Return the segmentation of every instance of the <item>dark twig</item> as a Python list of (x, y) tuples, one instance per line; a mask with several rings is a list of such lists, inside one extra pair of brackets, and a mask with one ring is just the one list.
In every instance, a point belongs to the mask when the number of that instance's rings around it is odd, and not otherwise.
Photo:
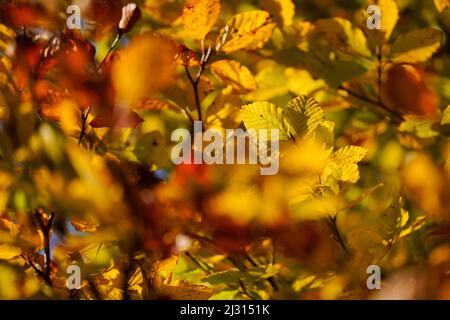
[(81, 125), (81, 129), (78, 141), (78, 144), (81, 144), (83, 138), (85, 134), (85, 132), (87, 128), (87, 121), (89, 114), (91, 110), (91, 107), (87, 108), (89, 109), (83, 110), (81, 112), (81, 121), (82, 121)]
[[(210, 46), (206, 51), (204, 46), (204, 42), (202, 40), (202, 55), (199, 70), (194, 78), (186, 65), (185, 70), (188, 79), (192, 86), (194, 92), (196, 108), (197, 109), (198, 121), (202, 121), (202, 114), (200, 97), (199, 90), (199, 86), (201, 79), (206, 67), (210, 60), (213, 55), (212, 53), (212, 49)], [(203, 129), (203, 123), (202, 126)]]
[(344, 242), (340, 232), (337, 225), (337, 215), (333, 216), (329, 216), (329, 219), (331, 223), (330, 225), (336, 240), (340, 245), (345, 252), (349, 255), (351, 255), (351, 253), (346, 246)]

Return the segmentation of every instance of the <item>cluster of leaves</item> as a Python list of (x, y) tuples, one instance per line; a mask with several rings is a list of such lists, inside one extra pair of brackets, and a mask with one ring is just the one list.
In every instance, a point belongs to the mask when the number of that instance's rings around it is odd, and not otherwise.
[[(390, 0), (356, 1), (294, 0), (139, 0), (135, 5), (123, 0), (55, 1), (21, 1), (0, 1), (0, 299), (37, 298), (106, 299), (291, 299), (450, 298), (450, 106), (450, 46), (445, 40), (450, 34), (450, 2), (446, 1)], [(274, 176), (261, 176), (258, 165), (173, 164), (170, 160), (172, 147), (171, 132), (178, 128), (192, 129), (198, 119), (205, 129), (278, 129), (280, 133), (280, 171)], [(375, 293), (366, 288), (367, 266), (377, 263), (383, 270), (383, 287)], [(66, 30), (66, 8), (73, 3), (81, 7), (82, 29)], [(67, 289), (67, 266), (77, 264), (83, 271), (80, 289)], [(373, 3), (381, 8), (381, 29), (367, 29), (367, 7)]]

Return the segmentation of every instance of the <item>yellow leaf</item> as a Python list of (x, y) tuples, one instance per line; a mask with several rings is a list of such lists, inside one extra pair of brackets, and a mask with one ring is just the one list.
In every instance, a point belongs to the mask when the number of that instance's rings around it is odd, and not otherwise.
[[(376, 5), (380, 8), (381, 14), (381, 22), (380, 20), (381, 28), (379, 29), (367, 30), (368, 35), (372, 38), (376, 45), (381, 46), (389, 39), (398, 21), (399, 17), (399, 11), (395, 1), (393, 0), (370, 0), (368, 5)], [(364, 19), (365, 22), (368, 17), (366, 10), (367, 6), (364, 6), (364, 15), (366, 19)]]
[(439, 12), (442, 12), (447, 9), (450, 8), (450, 1), (448, 0), (434, 0), (434, 3)]
[(145, 34), (140, 36), (135, 37), (130, 44), (119, 56), (112, 68), (112, 79), (119, 103), (129, 106), (154, 93), (167, 87), (173, 82), (175, 74), (175, 67), (176, 47), (173, 42), (163, 37), (150, 34)]
[(234, 16), (221, 31), (218, 40), (219, 41), (224, 42), (220, 49), (226, 53), (229, 53), (244, 49), (247, 50), (253, 50), (262, 48), (266, 42), (270, 39), (276, 24), (271, 21), (269, 12), (259, 10), (254, 10), (256, 11), (245, 12)]
[(0, 260), (9, 260), (14, 258), (15, 257), (19, 256), (22, 252), (22, 250), (21, 249), (11, 245), (7, 244), (0, 244)]
[(175, 286), (162, 285), (160, 289), (162, 294), (168, 295), (170, 297), (177, 300), (207, 300), (213, 293), (214, 289), (205, 286), (183, 283)]
[(321, 178), (324, 183), (331, 186), (336, 193), (338, 190), (334, 182), (335, 181), (354, 183), (358, 181), (359, 177), (359, 171), (357, 163), (363, 159), (367, 153), (367, 150), (364, 148), (356, 146), (346, 146), (333, 153), (328, 162), (321, 175)]
[(0, 24), (0, 35), (3, 35), (9, 38), (15, 38), (15, 32), (11, 29), (3, 24)]
[(271, 100), (278, 96), (281, 96), (288, 93), (289, 89), (286, 83), (288, 83), (287, 74), (286, 76), (284, 67), (273, 62), (270, 62), (256, 74), (255, 78), (257, 85), (257, 89), (251, 93), (247, 94), (246, 99), (252, 101)]
[(321, 79), (316, 80), (312, 77), (308, 71), (289, 67), (285, 69), (285, 75), (287, 79), (287, 86), (291, 92), (298, 96), (303, 95), (309, 95), (313, 92), (320, 88), (322, 88), (326, 86), (325, 82)]
[(6, 207), (9, 195), (9, 189), (13, 182), (13, 177), (6, 173), (7, 172), (0, 171), (0, 212), (2, 212), (5, 208)]
[(255, 102), (245, 106), (244, 105), (242, 113), (244, 124), (247, 129), (253, 129), (257, 130), (262, 129), (276, 129), (280, 130), (280, 140), (288, 140), (290, 136), (283, 114), (283, 110), (275, 105), (269, 102)]
[(320, 32), (333, 47), (343, 52), (354, 55), (359, 55), (365, 57), (370, 57), (371, 53), (367, 46), (367, 40), (362, 30), (352, 25), (351, 22), (342, 18), (332, 18), (328, 19), (323, 19), (316, 22), (316, 31)]
[(273, 14), (278, 23), (283, 26), (288, 26), (292, 25), (295, 14), (295, 5), (292, 0), (260, 0), (259, 3), (261, 8), (262, 8)]
[(232, 94), (226, 94), (222, 92), (215, 99), (212, 105), (207, 109), (206, 114), (206, 124), (207, 128), (214, 128), (223, 130), (233, 128), (237, 128), (242, 120), (240, 111), (241, 101), (238, 95)]
[(93, 232), (97, 230), (98, 226), (98, 224), (97, 223), (93, 223), (83, 220), (75, 218), (71, 220), (72, 227), (73, 226), (77, 231), (84, 232)]
[(396, 63), (414, 63), (423, 62), (429, 59), (440, 47), (442, 38), (442, 33), (436, 29), (429, 28), (425, 29), (415, 30), (411, 32), (400, 35), (392, 45), (390, 55), (391, 60)]
[(221, 8), (221, 4), (220, 0), (187, 0), (184, 7), (182, 18), (183, 25), (186, 31), (195, 39), (201, 40), (204, 39), (209, 32), (216, 23), (218, 19), (220, 12)]
[(306, 174), (318, 176), (324, 167), (330, 155), (332, 148), (326, 148), (321, 144), (313, 140), (302, 140), (291, 146), (283, 153), (283, 157), (281, 159), (281, 167), (284, 172), (294, 175)]
[(211, 67), (212, 72), (220, 79), (221, 79), (223, 83), (232, 87), (234, 92), (239, 94), (243, 94), (247, 93), (256, 89), (256, 82), (252, 74), (248, 68), (240, 64), (239, 62), (231, 60), (221, 60), (212, 64)]
[(324, 121), (324, 115), (322, 109), (314, 98), (310, 98), (306, 96), (300, 96), (290, 101), (285, 111), (286, 116), (289, 122), (289, 131), (295, 136), (301, 136), (309, 134), (313, 132), (318, 125)]
[(368, 151), (364, 148), (356, 146), (346, 146), (342, 148), (341, 148), (335, 152), (334, 157), (340, 161), (348, 163), (356, 163), (360, 161), (364, 158)]

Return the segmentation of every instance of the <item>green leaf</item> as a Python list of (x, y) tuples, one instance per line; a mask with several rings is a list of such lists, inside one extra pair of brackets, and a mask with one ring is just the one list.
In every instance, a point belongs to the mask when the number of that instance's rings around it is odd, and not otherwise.
[(400, 35), (392, 45), (390, 55), (391, 60), (396, 63), (414, 63), (423, 62), (429, 59), (440, 47), (442, 39), (442, 34), (439, 30), (431, 28), (417, 30), (404, 34)]
[(216, 293), (209, 298), (209, 300), (232, 300), (236, 299), (236, 295), (239, 294), (239, 290), (235, 289), (233, 290), (223, 290)]
[(212, 284), (212, 285), (227, 284), (236, 284), (239, 280), (241, 276), (241, 272), (237, 269), (231, 269), (225, 271), (214, 273), (202, 279), (202, 282), (206, 282)]

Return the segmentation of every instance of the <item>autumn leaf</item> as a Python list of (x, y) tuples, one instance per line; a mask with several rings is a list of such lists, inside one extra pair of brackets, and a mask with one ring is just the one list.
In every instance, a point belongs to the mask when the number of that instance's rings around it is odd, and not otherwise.
[(367, 32), (369, 36), (379, 48), (386, 43), (389, 39), (399, 19), (399, 11), (396, 2), (393, 0), (370, 0), (364, 8), (364, 21), (367, 21), (368, 15), (365, 9), (370, 5), (377, 5), (380, 9), (381, 13), (380, 14), (381, 21), (380, 19), (381, 28), (379, 29), (368, 30)]
[(191, 37), (195, 38), (193, 39), (203, 40), (210, 31), (217, 21), (220, 13), (221, 7), (221, 0), (187, 0), (184, 7), (183, 12), (182, 19), (184, 27)]
[(340, 18), (333, 18), (329, 19), (323, 19), (316, 22), (316, 31), (322, 34), (333, 47), (347, 53), (360, 55), (364, 57), (370, 57), (371, 54), (368, 48), (366, 38), (362, 30), (352, 25), (350, 21)]
[(117, 96), (118, 101), (125, 105), (130, 105), (137, 102), (141, 99), (167, 87), (173, 83), (175, 75), (174, 63), (176, 55), (176, 47), (173, 42), (163, 37), (150, 34), (145, 34), (134, 38), (130, 45), (121, 52), (118, 59), (113, 62), (112, 71), (112, 77)]
[(91, 127), (96, 128), (112, 127), (121, 128), (134, 128), (138, 126), (143, 120), (138, 114), (133, 111), (122, 108), (114, 108), (107, 112), (102, 113), (96, 116), (89, 124)]
[(434, 92), (428, 86), (424, 79), (424, 74), (421, 70), (410, 65), (396, 65), (388, 71), (386, 83), (383, 87), (382, 93), (385, 98), (388, 105), (390, 107), (394, 110), (398, 110), (406, 114), (420, 115), (429, 117), (433, 117), (436, 113), (438, 108), (438, 98)]
[(257, 130), (262, 129), (276, 129), (280, 130), (280, 140), (286, 140), (291, 138), (284, 115), (282, 109), (271, 103), (267, 102), (256, 102), (242, 107), (242, 113), (243, 121), (247, 129), (253, 129)]
[(439, 12), (442, 12), (450, 7), (450, 1), (446, 0), (434, 0), (434, 3)]
[(240, 50), (253, 50), (261, 48), (270, 38), (275, 27), (275, 23), (271, 22), (270, 15), (267, 11), (257, 10), (239, 14), (233, 17), (221, 31), (217, 41), (221, 43), (220, 49), (226, 53), (234, 52)]
[(231, 86), (234, 92), (239, 94), (243, 94), (247, 93), (256, 89), (256, 82), (252, 74), (248, 68), (240, 64), (239, 62), (231, 60), (221, 60), (216, 62), (211, 65), (211, 70), (218, 78), (222, 80), (224, 84)]
[(290, 101), (284, 111), (289, 121), (290, 126), (289, 127), (290, 132), (295, 136), (298, 137), (310, 134), (314, 131), (319, 124), (323, 123), (324, 119), (323, 111), (317, 102), (314, 98), (309, 98), (305, 96), (300, 96)]
[(361, 147), (355, 146), (346, 146), (339, 149), (332, 154), (329, 159), (326, 165), (321, 174), (321, 178), (325, 183), (330, 185), (335, 192), (339, 191), (333, 181), (329, 181), (329, 179), (333, 179), (338, 181), (352, 183), (356, 182), (360, 178), (359, 170), (357, 164), (359, 162), (364, 158), (367, 153), (367, 150)]
[(395, 63), (415, 63), (424, 62), (430, 58), (440, 47), (442, 39), (442, 34), (438, 29), (422, 29), (413, 31), (405, 34), (401, 34), (391, 46), (390, 55), (390, 59)]
[(291, 0), (260, 0), (259, 3), (261, 8), (271, 13), (276, 17), (276, 21), (282, 26), (290, 26), (293, 24), (293, 20), (295, 15), (295, 3)]

